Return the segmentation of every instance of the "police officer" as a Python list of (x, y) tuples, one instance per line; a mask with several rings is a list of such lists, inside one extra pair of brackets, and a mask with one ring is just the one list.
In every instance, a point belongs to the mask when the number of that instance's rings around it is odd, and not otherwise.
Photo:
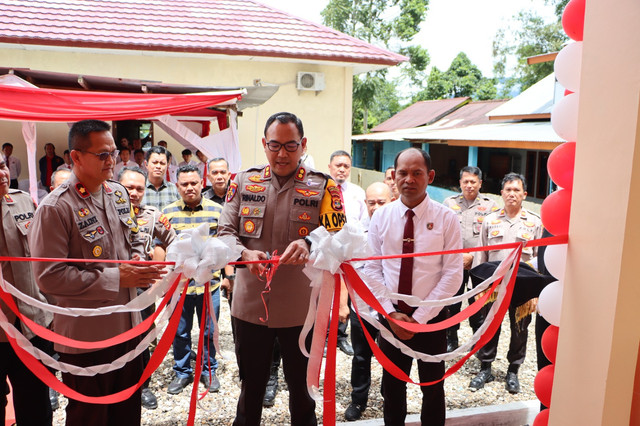
[[(482, 183), (482, 172), (478, 167), (466, 166), (460, 170), (460, 184), (461, 194), (451, 196), (444, 200), (443, 204), (453, 210), (457, 215), (460, 223), (463, 241), (463, 248), (473, 248), (478, 246), (481, 227), (485, 216), (499, 209), (497, 205), (490, 197), (479, 193)], [(463, 281), (456, 295), (464, 294), (469, 277), (469, 270), (473, 262), (473, 254), (464, 252), (463, 257), (464, 268)], [(459, 323), (447, 329), (447, 351), (451, 352), (459, 346), (457, 332), (459, 328)], [(453, 316), (461, 311), (461, 302), (449, 306), (449, 315)], [(470, 317), (470, 324), (474, 332), (480, 327), (478, 315)]]
[[(140, 235), (144, 242), (144, 250), (147, 260), (164, 261), (166, 253), (166, 247), (171, 244), (177, 236), (167, 218), (155, 207), (142, 204), (145, 191), (146, 176), (143, 170), (136, 166), (128, 166), (121, 169), (118, 178), (119, 182), (127, 189), (138, 225)], [(150, 378), (142, 385), (141, 400), (143, 408), (152, 409), (158, 408), (157, 399), (149, 388)], [(143, 320), (151, 316), (155, 311), (155, 305), (152, 305), (140, 312)], [(148, 347), (143, 354), (144, 363), (146, 367), (151, 356)], [(145, 290), (139, 287), (136, 292), (140, 294)]]
[[(480, 246), (490, 246), (508, 243), (528, 241), (541, 238), (543, 228), (540, 216), (522, 207), (522, 203), (527, 196), (525, 179), (521, 174), (509, 173), (503, 178), (501, 194), (505, 205), (502, 209), (487, 216), (482, 224), (479, 242)], [(533, 309), (521, 313), (517, 316), (517, 311), (522, 311), (521, 307), (509, 307), (511, 338), (507, 358), (509, 365), (505, 381), (507, 391), (514, 394), (520, 392), (520, 387), (517, 374), (520, 366), (524, 361), (526, 354), (526, 346), (529, 326)], [(483, 387), (485, 383), (490, 382), (495, 379), (491, 371), (491, 364), (495, 359), (501, 329), (499, 327), (492, 339), (484, 346), (478, 350), (477, 356), (481, 363), (481, 370), (471, 381), (469, 387), (474, 391)], [(510, 250), (489, 250), (476, 252), (473, 264), (479, 264), (484, 262), (504, 260), (509, 254)], [(521, 260), (527, 262), (537, 255), (537, 247), (524, 247)], [(491, 305), (487, 304), (480, 310), (484, 318)], [(534, 304), (529, 301), (525, 307), (533, 308)]]
[[(104, 259), (109, 260), (141, 260), (144, 256), (142, 241), (139, 237), (136, 221), (132, 214), (129, 197), (125, 188), (117, 182), (111, 181), (117, 151), (108, 123), (96, 120), (85, 120), (73, 124), (69, 133), (69, 148), (75, 165), (71, 177), (46, 197), (37, 209), (28, 233), (29, 243), (33, 257)], [(93, 308), (125, 304), (136, 296), (136, 287), (147, 287), (161, 277), (162, 267), (111, 263), (36, 262), (33, 267), (37, 283), (43, 293), (61, 307)], [(127, 331), (140, 322), (140, 313), (134, 312), (85, 317), (75, 317), (59, 314), (54, 315), (54, 331), (64, 336), (83, 341), (99, 341), (113, 337)], [(140, 389), (126, 400), (111, 404), (92, 404), (70, 399), (66, 409), (66, 425), (107, 425), (115, 419), (122, 425), (139, 425), (141, 410)], [(116, 393), (137, 383), (144, 367), (140, 355), (118, 370), (92, 376), (76, 376), (66, 372), (62, 374), (63, 382), (84, 395), (100, 396)], [(60, 355), (60, 361), (78, 366), (108, 364), (134, 349), (139, 342), (137, 338), (113, 346), (96, 350), (79, 349), (59, 344), (54, 347)]]
[(262, 294), (265, 289), (263, 277), (267, 267), (263, 264), (253, 264), (237, 269), (232, 314), (236, 332), (236, 352), (242, 384), (234, 425), (259, 425), (265, 389), (269, 376), (273, 345), (276, 337), (280, 345), (286, 382), (289, 390), (291, 418), (292, 425), (316, 425), (315, 403), (308, 394), (305, 379), (308, 359), (299, 350), (298, 340), (307, 312), (311, 290), (308, 279), (302, 270), (309, 257), (309, 246), (304, 238), (319, 225), (330, 231), (340, 230), (345, 220), (340, 192), (334, 181), (324, 174), (305, 167), (300, 161), (307, 143), (301, 120), (292, 113), (277, 113), (267, 120), (262, 144), (269, 164), (238, 173), (228, 190), (227, 199), (220, 221), (219, 236), (234, 236), (237, 247), (242, 249), (242, 261), (267, 260), (267, 252), (280, 254), (279, 267), (272, 280), (270, 293)]
[[(4, 389), (8, 375), (13, 389), (13, 402), (17, 424), (34, 425), (52, 425), (52, 409), (49, 399), (49, 390), (20, 360), (11, 346), (4, 331), (0, 328), (0, 403), (0, 419), (4, 419), (7, 400)], [(0, 256), (30, 257), (30, 252), (27, 242), (27, 230), (33, 218), (35, 207), (30, 195), (16, 189), (10, 189), (10, 172), (4, 156), (0, 154), (0, 233)], [(1, 266), (4, 279), (25, 294), (43, 302), (47, 301), (39, 290), (33, 277), (31, 262), (15, 262), (3, 261)], [(48, 342), (37, 336), (18, 319), (15, 313), (0, 301), (2, 312), (13, 325), (36, 347), (48, 351)], [(21, 313), (41, 326), (48, 327), (53, 318), (52, 314), (18, 300), (14, 299)]]

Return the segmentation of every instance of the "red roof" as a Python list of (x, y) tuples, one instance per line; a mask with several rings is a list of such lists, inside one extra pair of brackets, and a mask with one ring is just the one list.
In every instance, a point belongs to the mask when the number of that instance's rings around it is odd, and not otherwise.
[(382, 123), (374, 127), (371, 131), (375, 132), (392, 131), (402, 129), (412, 128), (433, 123), (446, 115), (451, 113), (461, 106), (470, 101), (470, 97), (460, 97), (458, 98), (423, 101), (417, 102), (401, 111)]
[(0, 42), (79, 47), (188, 52), (215, 54), (287, 58), (384, 65), (395, 65), (407, 59), (403, 56), (369, 44), (318, 24), (312, 23), (251, 0), (0, 0)]

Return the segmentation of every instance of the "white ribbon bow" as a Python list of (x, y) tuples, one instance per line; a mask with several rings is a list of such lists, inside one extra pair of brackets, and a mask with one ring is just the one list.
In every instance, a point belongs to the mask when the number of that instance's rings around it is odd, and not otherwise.
[(205, 223), (195, 228), (183, 230), (175, 241), (168, 246), (166, 260), (175, 262), (175, 272), (181, 272), (186, 278), (192, 278), (199, 286), (211, 280), (213, 271), (219, 270), (232, 261), (236, 260), (241, 254), (234, 244), (225, 244), (224, 240), (230, 237), (210, 238), (209, 233), (209, 224)]

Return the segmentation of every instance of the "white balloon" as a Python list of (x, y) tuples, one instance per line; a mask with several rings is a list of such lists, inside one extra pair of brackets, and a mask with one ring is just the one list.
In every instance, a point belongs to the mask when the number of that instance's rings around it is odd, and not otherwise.
[(577, 141), (578, 117), (579, 95), (575, 93), (564, 96), (564, 97), (554, 105), (551, 115), (551, 123), (554, 130), (560, 137), (567, 141)]
[(560, 320), (562, 303), (563, 285), (560, 281), (554, 281), (545, 287), (540, 294), (538, 304), (539, 311), (546, 321), (553, 325), (560, 327)]
[(555, 77), (560, 84), (572, 92), (576, 92), (579, 90), (581, 69), (582, 47), (582, 42), (576, 42), (567, 45), (560, 51), (555, 60), (554, 65)]
[(551, 245), (546, 248), (544, 254), (544, 263), (549, 273), (555, 278), (562, 281), (564, 278), (566, 264), (567, 250), (567, 244), (563, 244), (561, 245)]

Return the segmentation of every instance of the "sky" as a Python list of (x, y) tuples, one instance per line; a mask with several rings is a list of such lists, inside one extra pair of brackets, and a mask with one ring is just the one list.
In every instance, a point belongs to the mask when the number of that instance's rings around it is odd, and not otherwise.
[[(553, 6), (545, 4), (544, 0), (430, 0), (426, 18), (421, 27), (420, 33), (414, 38), (413, 42), (421, 45), (428, 50), (432, 64), (445, 71), (460, 51), (465, 52), (472, 62), (479, 67), (484, 76), (493, 76), (492, 43), (497, 30), (506, 26), (519, 11), (525, 9), (534, 9), (548, 21), (555, 19)], [(321, 24), (322, 20), (320, 13), (327, 4), (329, 0), (256, 0), (310, 21)]]

